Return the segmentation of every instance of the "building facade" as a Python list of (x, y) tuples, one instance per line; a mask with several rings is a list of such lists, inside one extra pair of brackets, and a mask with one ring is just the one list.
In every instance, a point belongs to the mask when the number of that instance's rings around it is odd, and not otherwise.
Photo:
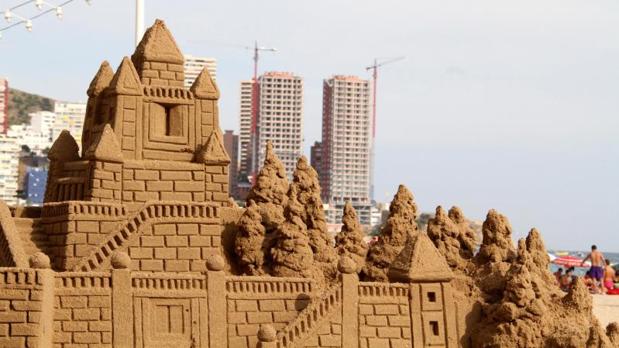
[(56, 115), (52, 129), (52, 140), (56, 140), (64, 129), (65, 130), (69, 131), (74, 137), (79, 146), (81, 143), (81, 136), (84, 125), (84, 118), (86, 114), (87, 104), (80, 102), (62, 102), (56, 101), (54, 107), (54, 112)]
[(223, 137), (223, 143), (226, 150), (230, 158), (229, 174), (229, 178), (230, 194), (233, 198), (238, 199), (237, 193), (238, 171), (238, 154), (239, 136), (235, 134), (232, 130), (225, 130)]
[(240, 82), (240, 97), (239, 120), (239, 172), (241, 176), (248, 176), (252, 167), (251, 160), (251, 155), (250, 151), (251, 147), (252, 115), (252, 80), (246, 80)]
[(319, 176), (320, 177), (321, 176), (322, 166), (322, 142), (317, 141), (316, 140), (312, 146), (311, 145), (310, 152), (310, 162), (311, 166), (315, 169)]
[(191, 87), (197, 78), (204, 68), (206, 68), (214, 81), (216, 80), (217, 62), (215, 58), (207, 57), (198, 57), (187, 54), (184, 57), (184, 75), (185, 73), (184, 86), (187, 88)]
[(371, 129), (370, 84), (368, 80), (364, 80), (354, 76), (344, 76), (336, 75), (323, 81), (323, 96), (322, 155), (320, 170), (320, 177), (323, 201), (330, 205), (327, 214), (328, 223), (336, 223), (340, 221), (345, 201), (350, 201), (358, 212), (362, 224), (367, 226), (371, 224), (370, 212), (371, 208), (370, 189), (371, 181)]
[(18, 177), (19, 158), (21, 150), (21, 147), (16, 138), (4, 135), (0, 135), (0, 200), (4, 201), (8, 204), (17, 204)]
[(258, 78), (259, 89), (258, 98), (258, 115), (256, 128), (257, 160), (253, 164), (252, 172), (256, 174), (264, 161), (267, 140), (272, 142), (274, 151), (285, 166), (287, 174), (291, 178), (295, 168), (297, 160), (302, 154), (303, 136), (303, 81), (301, 77), (287, 72), (267, 72)]

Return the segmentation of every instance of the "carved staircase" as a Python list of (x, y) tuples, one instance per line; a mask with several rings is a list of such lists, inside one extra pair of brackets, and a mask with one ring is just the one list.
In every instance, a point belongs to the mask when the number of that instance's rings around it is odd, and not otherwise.
[(342, 310), (342, 285), (338, 284), (329, 289), (320, 297), (315, 299), (303, 310), (299, 314), (293, 321), (277, 333), (277, 338), (275, 347), (282, 348), (303, 347), (303, 343), (309, 338), (313, 336), (315, 333), (323, 324), (328, 323), (337, 312)]
[(209, 204), (201, 203), (177, 203), (154, 202), (147, 203), (125, 223), (120, 225), (118, 231), (109, 235), (102, 243), (93, 250), (89, 256), (82, 259), (73, 267), (73, 271), (81, 271), (85, 272), (96, 270), (106, 262), (115, 250), (122, 246), (134, 235), (139, 231), (141, 226), (150, 223), (153, 219), (172, 218), (176, 219), (197, 218), (218, 218), (218, 207)]

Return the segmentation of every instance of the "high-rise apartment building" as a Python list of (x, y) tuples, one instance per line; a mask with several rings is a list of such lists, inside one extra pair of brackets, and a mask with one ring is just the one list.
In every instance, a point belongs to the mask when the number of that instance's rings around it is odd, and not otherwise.
[(246, 176), (250, 174), (251, 164), (251, 159), (250, 148), (252, 120), (251, 121), (252, 113), (252, 80), (246, 80), (240, 82), (240, 102), (239, 119), (240, 123), (239, 130), (239, 174)]
[(86, 111), (86, 103), (74, 102), (61, 102), (55, 101), (54, 112), (56, 114), (56, 118), (52, 127), (52, 140), (55, 140), (64, 129), (68, 130), (75, 139), (77, 144), (81, 146), (81, 139), (84, 119)]
[(21, 150), (21, 145), (18, 143), (16, 138), (9, 137), (5, 135), (0, 135), (0, 199), (10, 205), (17, 204), (18, 174), (19, 158)]
[(303, 83), (302, 78), (291, 73), (285, 72), (267, 72), (258, 78), (259, 91), (258, 96), (257, 141), (257, 156), (253, 156), (258, 160), (253, 163), (253, 172), (257, 172), (264, 161), (266, 144), (269, 139), (272, 143), (274, 151), (283, 163), (290, 179), (295, 168), (297, 159), (302, 155), (303, 129)]
[(0, 133), (6, 134), (8, 127), (8, 115), (9, 93), (9, 89), (8, 80), (0, 77)]
[(322, 170), (322, 151), (323, 153), (322, 146), (322, 142), (317, 141), (316, 140), (312, 146), (311, 145), (310, 152), (310, 162), (311, 166), (315, 169), (319, 176), (320, 177)]
[(223, 141), (225, 149), (230, 159), (229, 172), (229, 189), (230, 195), (237, 199), (237, 193), (238, 171), (238, 151), (239, 137), (231, 130), (225, 130), (223, 137)]
[(215, 82), (216, 79), (216, 72), (217, 62), (215, 58), (205, 57), (198, 57), (190, 55), (184, 55), (184, 85), (187, 89), (192, 86), (195, 80), (205, 67), (206, 67), (210, 75)]
[(329, 223), (336, 223), (340, 221), (344, 204), (349, 201), (353, 204), (363, 225), (371, 225), (371, 200), (370, 196), (371, 174), (371, 149), (372, 145), (371, 134), (370, 82), (354, 76), (341, 76), (337, 75), (323, 81), (322, 159), (320, 169), (320, 177), (323, 201), (328, 204), (327, 218)]

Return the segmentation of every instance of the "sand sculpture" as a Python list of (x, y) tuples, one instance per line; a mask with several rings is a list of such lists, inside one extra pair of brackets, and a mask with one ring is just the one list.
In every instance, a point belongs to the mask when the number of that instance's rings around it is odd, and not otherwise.
[(514, 248), (508, 219), (491, 209), (483, 226), (483, 240), (479, 252), (474, 251), (474, 234), (469, 230), (461, 211), (453, 207), (447, 215), (439, 206), (425, 233), (416, 226), (417, 209), (410, 191), (401, 185), (390, 206), (390, 215), (376, 243), (366, 247), (354, 209), (346, 204), (342, 230), (333, 241), (327, 233), (317, 177), (305, 158), (300, 158), (291, 184), (271, 145), (267, 144), (265, 161), (243, 210), (231, 202), (228, 193), (228, 157), (222, 144), (217, 105), (219, 90), (205, 69), (189, 89), (183, 88), (183, 57), (164, 23), (158, 20), (147, 32), (131, 58), (124, 58), (115, 73), (107, 62), (102, 63), (87, 91), (89, 97), (81, 150), (69, 132), (62, 132), (49, 152), (50, 173), (43, 207), (11, 208), (0, 201), (0, 347), (121, 347), (228, 348), (342, 347), (351, 348), (444, 347), (619, 347), (619, 328), (615, 322), (603, 330), (591, 313), (591, 298), (580, 282), (566, 296), (554, 287), (540, 233), (534, 230)]

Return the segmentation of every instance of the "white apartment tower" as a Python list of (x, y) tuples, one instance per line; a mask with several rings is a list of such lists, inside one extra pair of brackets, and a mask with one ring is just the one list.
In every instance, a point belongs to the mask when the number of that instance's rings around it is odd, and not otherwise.
[(251, 122), (252, 114), (252, 80), (246, 80), (240, 82), (240, 102), (239, 119), (240, 123), (239, 130), (239, 173), (246, 175), (250, 174), (251, 163), (250, 158), (251, 134), (252, 120)]
[(0, 135), (0, 199), (10, 205), (15, 205), (17, 202), (18, 176), (18, 169), (21, 147), (16, 138), (9, 137), (5, 135)]
[(52, 143), (58, 137), (63, 130), (68, 130), (75, 139), (77, 144), (81, 146), (81, 138), (86, 109), (86, 103), (78, 102), (60, 102), (56, 101), (54, 107), (54, 112), (56, 115), (52, 129)]
[(327, 218), (329, 223), (340, 223), (343, 209), (345, 202), (350, 201), (358, 212), (360, 222), (364, 225), (371, 225), (371, 196), (370, 192), (371, 180), (371, 119), (370, 84), (368, 80), (364, 80), (354, 76), (343, 76), (337, 75), (323, 81), (323, 113), (322, 136), (322, 153), (320, 177), (323, 201), (328, 204)]
[(285, 72), (267, 72), (258, 78), (259, 87), (258, 92), (257, 145), (257, 160), (253, 165), (253, 172), (257, 173), (264, 161), (266, 142), (271, 139), (274, 151), (283, 163), (290, 179), (295, 169), (297, 159), (302, 155), (303, 129), (303, 83), (302, 78), (291, 73)]
[(215, 82), (216, 78), (216, 72), (217, 62), (215, 58), (205, 57), (198, 57), (190, 55), (184, 55), (184, 73), (185, 77), (184, 81), (184, 85), (187, 89), (192, 86), (195, 80), (205, 67), (206, 67), (210, 75)]

